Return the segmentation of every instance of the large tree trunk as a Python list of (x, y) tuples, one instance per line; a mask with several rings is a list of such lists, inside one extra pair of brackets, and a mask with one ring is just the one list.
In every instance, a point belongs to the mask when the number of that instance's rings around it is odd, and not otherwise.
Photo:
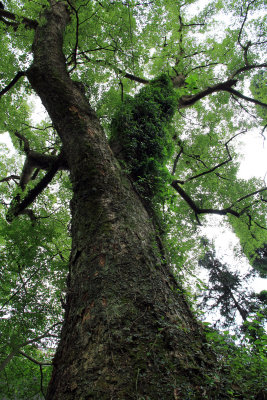
[[(71, 202), (72, 222), (72, 244), (65, 319), (60, 342), (54, 361), (54, 367), (47, 398), (56, 400), (81, 399), (180, 399), (191, 390), (196, 390), (208, 365), (213, 363), (213, 357), (207, 355), (202, 334), (179, 288), (161, 257), (152, 221), (127, 177), (122, 173), (96, 117), (85, 97), (68, 75), (62, 50), (62, 37), (69, 18), (66, 6), (58, 2), (51, 10), (45, 13), (47, 23), (37, 28), (33, 47), (34, 61), (28, 72), (29, 81), (42, 100), (62, 141), (64, 153), (68, 163), (73, 187), (73, 198)], [(199, 395), (190, 398), (203, 398)]]

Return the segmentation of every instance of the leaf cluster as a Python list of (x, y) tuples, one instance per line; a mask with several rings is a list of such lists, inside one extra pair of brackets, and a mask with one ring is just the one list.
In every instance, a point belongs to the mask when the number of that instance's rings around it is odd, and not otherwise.
[(172, 129), (170, 123), (177, 106), (177, 96), (173, 88), (171, 80), (167, 75), (163, 75), (154, 80), (147, 86), (141, 89), (139, 93), (134, 97), (129, 97), (124, 101), (112, 120), (111, 127), (111, 136), (110, 140), (111, 146), (116, 150), (119, 146), (118, 157), (126, 168), (133, 181), (137, 183), (138, 189), (142, 196), (151, 198), (159, 195), (163, 188), (165, 182), (168, 181), (168, 171), (165, 165), (173, 151)]

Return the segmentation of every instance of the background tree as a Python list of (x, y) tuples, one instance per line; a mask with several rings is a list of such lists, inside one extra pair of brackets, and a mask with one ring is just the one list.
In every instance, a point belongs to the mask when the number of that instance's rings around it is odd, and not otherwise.
[[(199, 305), (204, 309), (217, 313), (217, 317), (213, 317), (215, 321), (214, 327), (226, 327), (237, 328), (240, 337), (240, 329), (252, 316), (256, 316), (257, 312), (262, 313), (266, 313), (266, 291), (261, 291), (260, 293), (256, 293), (250, 288), (251, 284), (253, 271), (232, 269), (226, 263), (222, 263), (216, 256), (215, 250), (213, 249), (212, 244), (203, 239), (206, 250), (204, 255), (199, 261), (199, 265), (208, 273), (207, 282), (202, 292), (199, 297)], [(264, 325), (264, 314), (262, 316), (262, 325)]]
[[(8, 222), (1, 222), (3, 256), (8, 268), (3, 268), (3, 293), (4, 315), (2, 332), (8, 332), (7, 325), (12, 322), (17, 330), (14, 338), (7, 333), (3, 348), (3, 368), (19, 357), (33, 358), (41, 369), (47, 359), (43, 348), (49, 346), (48, 337), (57, 335), (60, 295), (66, 313), (46, 399), (116, 398), (120, 399), (229, 398), (222, 381), (214, 388), (215, 357), (210, 353), (201, 329), (187, 303), (181, 287), (173, 278), (170, 263), (181, 269), (187, 252), (192, 249), (193, 231), (207, 213), (226, 217), (239, 237), (246, 255), (253, 260), (256, 251), (266, 243), (265, 209), (267, 187), (258, 179), (246, 181), (237, 178), (236, 154), (232, 143), (255, 126), (262, 126), (260, 132), (264, 134), (266, 102), (260, 88), (263, 76), (264, 21), (259, 15), (262, 6), (259, 1), (241, 2), (213, 2), (195, 12), (197, 2), (178, 3), (170, 0), (149, 2), (71, 1), (12, 1), (0, 9), (1, 47), (4, 55), (1, 59), (1, 132), (9, 132), (16, 151), (26, 156), (20, 173), (17, 159), (3, 162), (2, 214), (6, 213)], [(35, 126), (30, 119), (30, 110), (26, 96), (34, 92), (39, 96), (49, 116), (47, 120)], [(72, 239), (67, 286), (63, 284), (70, 232)], [(218, 37), (214, 27), (227, 12), (228, 22)], [(71, 195), (71, 226), (69, 230), (66, 203)], [(32, 345), (44, 339), (37, 354)], [(38, 305), (37, 317), (33, 321), (33, 303)], [(249, 92), (249, 76), (252, 80)]]

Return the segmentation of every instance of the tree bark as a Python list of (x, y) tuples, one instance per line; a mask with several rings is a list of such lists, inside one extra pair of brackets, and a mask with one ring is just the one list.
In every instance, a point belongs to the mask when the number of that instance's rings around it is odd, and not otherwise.
[(37, 27), (33, 47), (34, 61), (27, 73), (30, 83), (42, 100), (62, 141), (63, 151), (69, 167), (73, 191), (71, 204), (72, 222), (72, 249), (70, 259), (65, 320), (62, 331), (60, 343), (55, 356), (52, 376), (47, 395), (47, 400), (90, 399), (98, 400), (113, 399), (176, 399), (194, 391), (195, 395), (189, 398), (203, 398), (199, 387), (204, 387), (203, 376), (214, 363), (214, 357), (205, 350), (205, 339), (183, 295), (183, 291), (176, 283), (166, 263), (162, 261), (153, 224), (138, 195), (134, 190), (131, 183), (121, 170), (109, 146), (104, 133), (95, 114), (84, 95), (70, 78), (67, 72), (62, 48), (64, 29), (69, 20), (68, 11), (64, 2), (58, 2), (45, 12), (46, 22)]

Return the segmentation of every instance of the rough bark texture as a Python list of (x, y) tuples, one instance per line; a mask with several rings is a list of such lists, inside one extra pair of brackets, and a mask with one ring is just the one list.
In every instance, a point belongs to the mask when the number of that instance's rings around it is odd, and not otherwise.
[[(71, 202), (72, 222), (72, 245), (65, 321), (62, 331), (60, 344), (54, 360), (54, 368), (47, 396), (48, 400), (89, 399), (99, 400), (112, 399), (154, 399), (203, 398), (197, 387), (203, 386), (203, 374), (213, 362), (213, 357), (208, 355), (200, 329), (167, 266), (162, 263), (152, 223), (143, 205), (128, 179), (123, 174), (109, 147), (105, 136), (94, 113), (83, 94), (71, 80), (66, 70), (62, 46), (63, 33), (69, 18), (66, 6), (62, 3), (57, 3), (45, 15), (47, 22), (37, 28), (33, 47), (34, 62), (26, 75), (45, 106), (63, 143), (63, 150), (69, 166), (73, 190), (73, 198)], [(198, 394), (187, 397), (193, 389)]]

